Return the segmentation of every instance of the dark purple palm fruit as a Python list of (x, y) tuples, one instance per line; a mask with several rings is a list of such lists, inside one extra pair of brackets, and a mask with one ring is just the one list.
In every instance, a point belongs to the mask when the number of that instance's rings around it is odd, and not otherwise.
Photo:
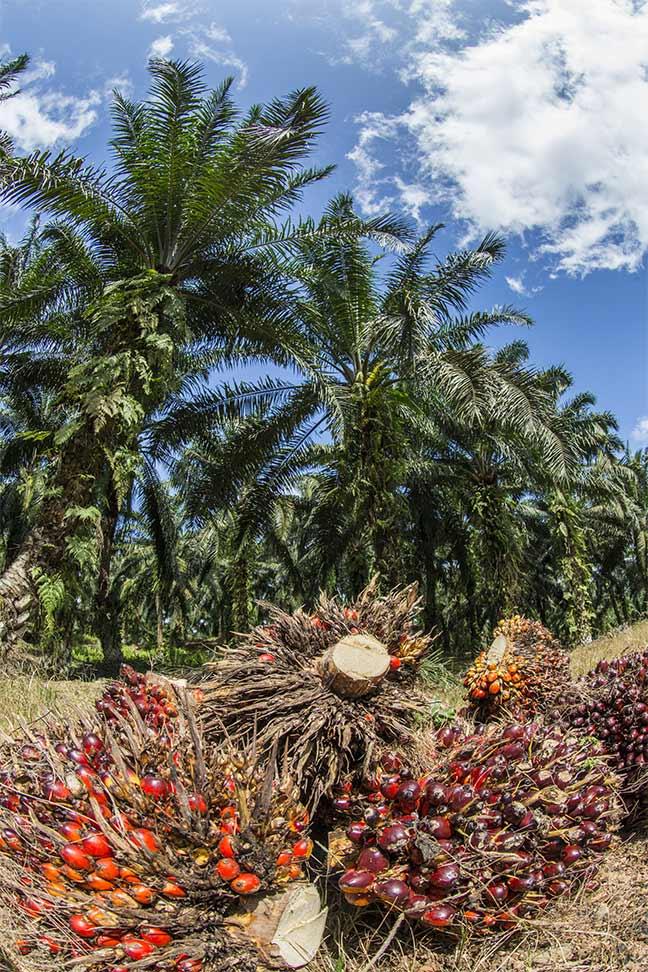
[[(379, 775), (358, 788), (345, 786), (345, 815), (363, 823), (361, 843), (350, 838), (342, 849), (345, 868), (338, 885), (347, 901), (357, 907), (372, 904), (403, 912), (409, 920), (459, 935), (471, 928), (483, 933), (514, 929), (518, 921), (542, 912), (555, 898), (572, 893), (592, 876), (611, 841), (620, 813), (614, 783), (599, 744), (574, 733), (532, 722), (489, 726), (474, 734), (457, 735), (453, 746), (429, 747), (432, 770), (416, 779), (389, 758), (387, 784)], [(352, 822), (347, 832), (355, 839), (356, 830)]]

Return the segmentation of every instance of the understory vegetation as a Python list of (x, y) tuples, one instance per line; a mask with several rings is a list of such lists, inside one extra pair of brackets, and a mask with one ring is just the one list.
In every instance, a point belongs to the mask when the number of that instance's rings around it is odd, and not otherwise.
[[(570, 646), (645, 615), (647, 593), (648, 455), (622, 447), (614, 415), (597, 409), (594, 395), (576, 390), (565, 367), (536, 368), (522, 339), (500, 343), (496, 329), (531, 325), (525, 311), (510, 306), (482, 309), (478, 290), (505, 258), (504, 242), (492, 234), (472, 248), (437, 256), (434, 225), (421, 234), (396, 215), (364, 219), (346, 194), (335, 197), (318, 220), (296, 216), (304, 192), (331, 172), (307, 163), (329, 114), (316, 90), (304, 89), (241, 113), (230, 97), (230, 80), (209, 92), (196, 64), (151, 61), (151, 92), (143, 104), (114, 95), (113, 135), (105, 166), (85, 163), (73, 153), (17, 155), (5, 137), (0, 154), (0, 201), (23, 208), (28, 229), (20, 242), (3, 239), (0, 246), (0, 333), (3, 347), (0, 392), (0, 634), (6, 663), (38, 657), (65, 669), (77, 663), (115, 668), (128, 644), (143, 658), (184, 665), (259, 620), (266, 599), (290, 608), (314, 604), (321, 589), (352, 599), (377, 574), (383, 588), (418, 581), (425, 624), (447, 657), (461, 655), (482, 641), (502, 615), (515, 611), (540, 619)], [(3, 66), (0, 84), (9, 97), (25, 58)]]

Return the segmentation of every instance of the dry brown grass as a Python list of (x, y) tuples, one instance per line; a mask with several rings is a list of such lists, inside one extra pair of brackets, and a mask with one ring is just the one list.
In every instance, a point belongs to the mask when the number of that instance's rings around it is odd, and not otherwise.
[(21, 675), (13, 678), (0, 679), (0, 728), (8, 731), (24, 723), (30, 723), (50, 713), (57, 715), (64, 719), (71, 719), (80, 712), (87, 711), (99, 693), (103, 682), (63, 681), (51, 681), (32, 676)]

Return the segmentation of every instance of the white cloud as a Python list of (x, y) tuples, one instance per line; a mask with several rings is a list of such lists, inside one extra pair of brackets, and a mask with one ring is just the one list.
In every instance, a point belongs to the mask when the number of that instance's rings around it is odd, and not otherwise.
[(167, 58), (174, 46), (171, 35), (164, 35), (155, 39), (150, 46), (148, 54), (149, 58)]
[(166, 0), (166, 2), (157, 3), (148, 1), (143, 3), (140, 15), (140, 19), (159, 24), (170, 21), (174, 21), (182, 19), (194, 13), (196, 8), (195, 4), (187, 2), (184, 0)]
[(106, 99), (110, 100), (115, 90), (126, 97), (131, 97), (134, 90), (134, 85), (128, 73), (123, 74), (111, 77), (104, 82), (103, 89), (103, 94)]
[(644, 416), (639, 418), (638, 418), (630, 434), (631, 439), (638, 447), (648, 446), (648, 416)]
[(527, 297), (531, 297), (540, 292), (543, 288), (540, 286), (533, 286), (529, 287), (525, 281), (525, 273), (523, 272), (517, 276), (506, 276), (505, 279), (508, 286), (515, 294)]
[(244, 88), (247, 83), (249, 72), (248, 65), (235, 52), (231, 37), (225, 28), (213, 23), (205, 27), (195, 27), (182, 32), (188, 36), (191, 56), (202, 61), (210, 61), (227, 68), (231, 68), (238, 73), (238, 88)]
[(310, 0), (289, 0), (286, 16), (291, 21), (299, 20), (332, 31), (334, 38), (334, 48), (320, 52), (332, 66), (357, 63), (373, 71), (378, 67), (397, 38), (403, 13), (409, 5), (407, 0), (356, 0), (352, 3), (347, 0), (324, 0), (315, 7)]
[(52, 62), (38, 61), (20, 78), (21, 89), (18, 94), (0, 104), (0, 128), (9, 134), (18, 149), (29, 152), (39, 148), (45, 148), (61, 143), (68, 143), (82, 136), (96, 121), (102, 98), (98, 91), (91, 91), (87, 95), (78, 97), (53, 89), (50, 83), (44, 90), (38, 83), (45, 80), (49, 81), (55, 73), (55, 66)]
[[(385, 173), (378, 168), (371, 172), (374, 152), (381, 150), (375, 132), (389, 128), (400, 143), (409, 141), (418, 158), (416, 181), (449, 206), (454, 217), (463, 220), (475, 235), (487, 228), (522, 233), (534, 229), (541, 239), (536, 249), (560, 270), (579, 275), (598, 268), (636, 270), (648, 248), (648, 129), (637, 117), (637, 106), (648, 103), (648, 2), (637, 0), (510, 0), (511, 18), (505, 25), (490, 25), (482, 36), (465, 35), (449, 0), (415, 0), (407, 5), (414, 22), (415, 43), (401, 46), (402, 75), (417, 82), (422, 92), (400, 116), (362, 118), (359, 142), (351, 156), (359, 167), (360, 189), (372, 206), (384, 188)], [(379, 187), (371, 185), (377, 171)]]
[(527, 295), (527, 291), (522, 276), (514, 277), (510, 276), (506, 276), (506, 283), (513, 292), (519, 295)]

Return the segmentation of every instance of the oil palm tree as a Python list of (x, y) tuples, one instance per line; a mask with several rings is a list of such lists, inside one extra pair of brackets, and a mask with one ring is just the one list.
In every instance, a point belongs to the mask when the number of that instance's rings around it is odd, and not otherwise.
[[(472, 345), (488, 328), (501, 324), (528, 324), (528, 317), (508, 306), (488, 312), (467, 312), (468, 299), (504, 253), (501, 239), (489, 235), (476, 249), (457, 252), (438, 262), (432, 259), (432, 243), (439, 226), (432, 227), (382, 275), (379, 258), (360, 240), (319, 236), (302, 243), (295, 272), (300, 288), (291, 312), (302, 342), (291, 360), (294, 377), (231, 385), (211, 394), (233, 418), (228, 433), (200, 441), (200, 468), (190, 482), (189, 506), (197, 511), (229, 506), (238, 499), (240, 544), (259, 533), (276, 501), (291, 489), (305, 470), (318, 469), (318, 488), (312, 524), (323, 582), (346, 557), (347, 582), (351, 592), (361, 588), (375, 569), (391, 577), (397, 566), (392, 543), (404, 505), (402, 489), (409, 440), (430, 431), (429, 403), (434, 399), (469, 415), (478, 410), (487, 361), (481, 348)], [(324, 220), (353, 219), (352, 199), (340, 195), (330, 206)], [(187, 430), (201, 406), (187, 403)]]
[(0, 293), (0, 338), (12, 353), (36, 353), (46, 347), (77, 352), (60, 397), (71, 418), (58, 442), (58, 461), (39, 520), (9, 572), (0, 578), (3, 644), (11, 646), (25, 629), (34, 603), (32, 568), (52, 575), (74, 559), (83, 542), (94, 543), (103, 500), (99, 486), (109, 469), (118, 496), (124, 498), (138, 462), (137, 440), (149, 415), (164, 413), (189, 386), (194, 393), (215, 363), (241, 352), (280, 359), (284, 348), (297, 343), (283, 265), (301, 242), (318, 233), (388, 233), (400, 227), (387, 219), (365, 224), (329, 220), (327, 225), (291, 221), (286, 215), (308, 185), (325, 177), (330, 169), (304, 167), (304, 162), (326, 118), (326, 107), (313, 89), (304, 89), (239, 115), (229, 96), (230, 81), (207, 93), (198, 65), (158, 60), (150, 63), (151, 97), (139, 105), (116, 93), (113, 106), (113, 169), (96, 168), (67, 153), (37, 153), (19, 159), (3, 152), (0, 162), (0, 200), (33, 207), (55, 222), (48, 228), (49, 244), (18, 287)]

